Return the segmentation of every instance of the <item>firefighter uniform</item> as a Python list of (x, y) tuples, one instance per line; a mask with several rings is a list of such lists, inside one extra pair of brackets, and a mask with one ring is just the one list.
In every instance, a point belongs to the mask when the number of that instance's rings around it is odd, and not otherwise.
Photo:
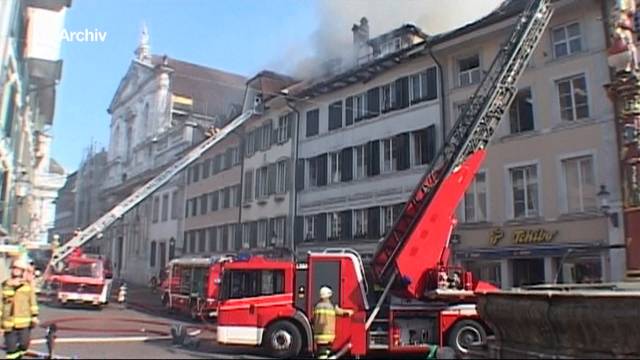
[(329, 357), (331, 350), (331, 345), (335, 339), (335, 334), (336, 316), (348, 315), (352, 315), (352, 311), (342, 309), (331, 302), (332, 290), (327, 287), (322, 287), (320, 290), (320, 300), (314, 308), (313, 315), (313, 323), (314, 339), (316, 346), (317, 359), (326, 359)]
[[(2, 329), (5, 335), (6, 355), (6, 359), (21, 359), (29, 347), (31, 327), (37, 322), (38, 308), (35, 291), (31, 284), (23, 278), (12, 278), (2, 283), (0, 316)], [(16, 260), (12, 266), (26, 270), (29, 264), (23, 267), (21, 260)]]

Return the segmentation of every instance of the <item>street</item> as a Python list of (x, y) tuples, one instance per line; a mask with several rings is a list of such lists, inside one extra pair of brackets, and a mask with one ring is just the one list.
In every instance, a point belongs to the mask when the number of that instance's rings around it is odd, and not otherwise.
[(63, 358), (102, 359), (111, 358), (188, 359), (214, 358), (219, 359), (259, 359), (263, 357), (252, 354), (251, 349), (233, 348), (221, 348), (215, 344), (215, 334), (210, 330), (205, 330), (199, 335), (200, 343), (198, 349), (189, 349), (171, 344), (170, 329), (172, 324), (181, 323), (192, 329), (203, 325), (194, 323), (175, 317), (170, 317), (154, 308), (146, 308), (144, 312), (140, 309), (128, 308), (112, 303), (101, 310), (89, 309), (79, 307), (71, 308), (60, 308), (42, 304), (40, 317), (41, 325), (32, 332), (31, 350), (47, 353), (45, 336), (47, 326), (54, 322), (58, 328), (54, 354)]

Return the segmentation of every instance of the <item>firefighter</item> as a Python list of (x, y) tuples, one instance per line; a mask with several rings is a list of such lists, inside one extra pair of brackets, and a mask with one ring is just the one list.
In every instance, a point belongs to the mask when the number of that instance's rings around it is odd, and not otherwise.
[(327, 286), (322, 286), (319, 293), (321, 299), (315, 306), (313, 314), (313, 324), (314, 338), (316, 346), (317, 359), (327, 359), (331, 351), (331, 345), (335, 338), (335, 332), (336, 316), (353, 316), (353, 310), (346, 309), (342, 309), (338, 306), (333, 304), (331, 300), (332, 294), (332, 290)]
[(2, 324), (2, 332), (4, 333), (7, 359), (21, 359), (26, 352), (29, 346), (31, 329), (38, 323), (38, 307), (36, 299), (35, 291), (30, 282), (25, 278), (25, 274), (29, 269), (29, 264), (24, 258), (16, 258), (11, 265), (11, 277), (2, 283), (0, 316)]

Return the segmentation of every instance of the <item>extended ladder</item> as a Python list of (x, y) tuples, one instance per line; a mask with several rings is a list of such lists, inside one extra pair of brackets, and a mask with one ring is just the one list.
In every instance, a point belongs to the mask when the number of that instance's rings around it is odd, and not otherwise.
[(203, 141), (202, 143), (190, 151), (183, 157), (148, 182), (89, 226), (81, 231), (71, 239), (54, 251), (49, 266), (54, 267), (70, 254), (75, 249), (85, 244), (95, 236), (99, 234), (133, 208), (165, 184), (170, 181), (170, 179), (195, 161), (210, 148), (222, 140), (229, 134), (241, 125), (254, 114), (254, 110), (250, 110), (237, 117), (217, 133)]
[[(380, 244), (373, 259), (373, 268), (376, 279), (380, 284), (389, 284), (395, 277), (394, 261), (402, 250), (406, 239), (411, 235), (414, 226), (423, 214), (442, 183), (452, 171), (473, 153), (487, 146), (503, 115), (510, 105), (517, 92), (515, 85), (523, 73), (552, 15), (551, 0), (532, 0), (519, 18), (511, 37), (496, 56), (488, 72), (451, 130), (445, 143), (426, 172), (406, 204), (401, 214), (390, 231)], [(425, 264), (425, 268), (434, 267), (438, 264)]]

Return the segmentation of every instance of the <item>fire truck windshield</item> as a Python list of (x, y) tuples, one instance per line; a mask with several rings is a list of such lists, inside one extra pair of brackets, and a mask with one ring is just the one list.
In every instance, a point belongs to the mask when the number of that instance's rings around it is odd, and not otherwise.
[(72, 263), (63, 269), (61, 275), (67, 275), (81, 277), (85, 277), (98, 278), (102, 277), (103, 273), (103, 265), (99, 262), (93, 262), (89, 263)]

